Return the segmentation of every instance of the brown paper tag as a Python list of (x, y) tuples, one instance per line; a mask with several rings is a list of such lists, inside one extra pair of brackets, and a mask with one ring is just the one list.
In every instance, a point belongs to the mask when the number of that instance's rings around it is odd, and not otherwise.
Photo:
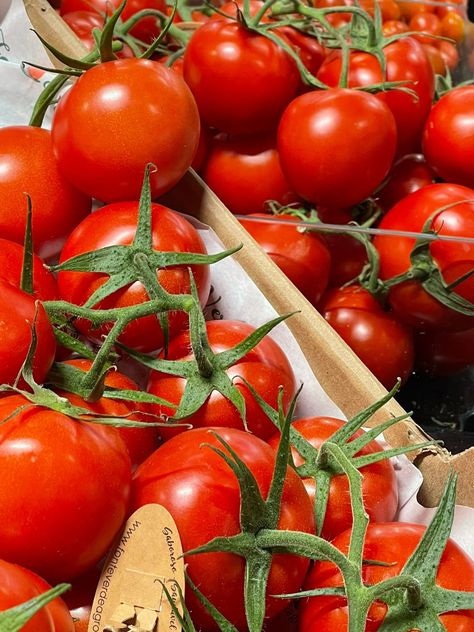
[(104, 565), (93, 603), (88, 632), (181, 632), (181, 626), (163, 589), (164, 583), (180, 613), (182, 611), (177, 583), (184, 594), (184, 564), (182, 556), (182, 548), (177, 528), (172, 517), (164, 507), (156, 504), (143, 506), (133, 514), (126, 523), (119, 539), (109, 555)]

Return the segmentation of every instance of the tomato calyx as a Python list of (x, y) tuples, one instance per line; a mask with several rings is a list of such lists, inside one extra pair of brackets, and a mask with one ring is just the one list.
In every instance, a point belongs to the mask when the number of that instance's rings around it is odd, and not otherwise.
[(61, 583), (40, 595), (31, 599), (26, 602), (0, 612), (0, 629), (10, 632), (19, 632), (43, 607), (47, 606), (50, 602), (59, 597), (67, 591), (71, 589), (71, 585), (66, 583)]

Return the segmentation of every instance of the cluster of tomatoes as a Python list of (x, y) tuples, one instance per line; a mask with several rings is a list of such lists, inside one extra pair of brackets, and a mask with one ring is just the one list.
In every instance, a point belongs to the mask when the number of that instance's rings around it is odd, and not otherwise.
[[(84, 632), (101, 564), (125, 520), (136, 508), (153, 501), (166, 507), (176, 521), (185, 552), (208, 546), (208, 552), (185, 555), (190, 582), (227, 620), (227, 630), (346, 630), (352, 614), (351, 589), (331, 561), (311, 563), (309, 540), (331, 560), (349, 551), (349, 571), (361, 567), (359, 592), (366, 601), (368, 626), (379, 629), (393, 601), (369, 599), (366, 587), (411, 572), (412, 584), (421, 587), (416, 611), (456, 632), (474, 630), (474, 612), (463, 598), (474, 589), (474, 563), (453, 543), (438, 545), (438, 560), (416, 551), (426, 528), (393, 522), (399, 501), (395, 470), (372, 435), (359, 430), (371, 411), (347, 425), (341, 420), (316, 417), (298, 419), (288, 428), (297, 386), (291, 360), (268, 334), (284, 317), (257, 328), (239, 321), (205, 321), (202, 310), (210, 291), (212, 265), (231, 252), (209, 256), (198, 232), (186, 218), (153, 200), (176, 184), (193, 162), (235, 213), (262, 212), (265, 201), (311, 203), (330, 221), (375, 193), (398, 155), (414, 150), (424, 130), (427, 158), (432, 118), (451, 92), (430, 112), (434, 76), (420, 43), (405, 37), (386, 46), (387, 81), (410, 81), (410, 92), (372, 92), (339, 87), (308, 91), (310, 82), (338, 86), (345, 51), (327, 52), (316, 36), (283, 24), (276, 30), (262, 3), (253, 1), (238, 11), (235, 5), (220, 7), (224, 14), (238, 14), (239, 20), (217, 14), (189, 35), (177, 20), (169, 30), (171, 62), (185, 39), (183, 75), (154, 59), (114, 59), (112, 39), (106, 29), (93, 35), (104, 63), (92, 55), (70, 67), (71, 74), (81, 75), (64, 95), (62, 76), (46, 88), (49, 99), (59, 98), (50, 132), (34, 125), (0, 129), (0, 384), (0, 480), (0, 610), (5, 611), (46, 591), (48, 583), (72, 582), (72, 593), (51, 602), (20, 628), (32, 632)], [(416, 278), (388, 289), (393, 314), (404, 313), (403, 300), (422, 312), (423, 332), (436, 316), (446, 329), (467, 330), (473, 280), (465, 247), (435, 242), (427, 255), (424, 241), (416, 250), (429, 274), (422, 280), (439, 293), (453, 283), (459, 310), (436, 301)], [(270, 252), (296, 283), (299, 276), (308, 283), (302, 291), (318, 306), (331, 274), (340, 286), (355, 272), (352, 261), (333, 266), (334, 249), (312, 232), (301, 233), (289, 224), (281, 252)], [(473, 204), (469, 189), (458, 184), (432, 184), (403, 199), (382, 220), (397, 229), (396, 218), (422, 199), (410, 230), (418, 232), (433, 218), (433, 230), (462, 234)], [(130, 4), (114, 35), (129, 55), (144, 49), (166, 22), (166, 7)], [(341, 297), (350, 296), (359, 312), (370, 312), (408, 331), (365, 290), (348, 286), (325, 298), (325, 314), (347, 309)], [(250, 154), (255, 160), (243, 182), (229, 184), (239, 209), (211, 181), (226, 182), (220, 163), (231, 157), (229, 177), (239, 175), (233, 159)], [(219, 629), (202, 598), (188, 588), (185, 601), (197, 631)], [(411, 250), (409, 240), (397, 240), (400, 249), (379, 265), (382, 279), (404, 273)], [(366, 512), (371, 522), (357, 560), (353, 561), (351, 527)], [(326, 586), (330, 593), (298, 601), (277, 596)], [(365, 26), (359, 28), (360, 40), (378, 35), (369, 15), (353, 7)], [(383, 356), (392, 344), (406, 357), (412, 352), (388, 331)], [(429, 158), (431, 168), (443, 178), (445, 153)], [(353, 470), (360, 468), (361, 476), (360, 506), (356, 505)], [(316, 264), (289, 259), (303, 251), (319, 258)], [(394, 166), (386, 191), (406, 165), (406, 158)], [(368, 84), (384, 81), (379, 59)], [(411, 54), (391, 64), (390, 51), (401, 49)], [(313, 21), (312, 7), (300, 8), (302, 22)], [(350, 83), (358, 54), (348, 50)], [(334, 42), (334, 24), (327, 22), (328, 45)], [(414, 80), (408, 61), (426, 77)], [(279, 9), (294, 20), (294, 5)], [(93, 198), (104, 205), (90, 214)], [(364, 245), (355, 270), (366, 261)], [(395, 590), (403, 608), (403, 585)], [(288, 463), (288, 432), (291, 439), (291, 467)], [(37, 122), (44, 98), (32, 116)], [(398, 369), (385, 382), (404, 374)]]

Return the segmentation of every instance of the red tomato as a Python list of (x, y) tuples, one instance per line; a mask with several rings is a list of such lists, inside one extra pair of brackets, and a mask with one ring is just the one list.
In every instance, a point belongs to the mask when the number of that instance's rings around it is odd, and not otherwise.
[[(406, 87), (415, 92), (415, 96), (396, 90), (378, 93), (378, 97), (385, 102), (393, 114), (397, 127), (397, 154), (401, 156), (419, 150), (420, 141), (424, 123), (430, 111), (434, 92), (434, 74), (422, 45), (411, 37), (407, 37), (394, 42), (383, 49), (386, 59), (386, 81), (406, 81)], [(379, 61), (373, 55), (362, 52), (352, 52), (350, 56), (349, 77), (349, 87), (366, 86), (383, 82), (383, 75)], [(334, 87), (338, 85), (341, 71), (341, 55), (337, 51), (325, 58), (317, 77), (326, 84)]]
[[(439, 210), (453, 203), (460, 202), (437, 214), (432, 223), (432, 229), (440, 234), (462, 237), (474, 237), (474, 191), (465, 187), (445, 183), (430, 185), (415, 192), (403, 199), (387, 213), (380, 224), (380, 228), (386, 229), (421, 232), (425, 223)], [(391, 288), (389, 296), (390, 304), (399, 319), (419, 329), (425, 330), (444, 329), (448, 330), (469, 328), (473, 326), (473, 317), (464, 315), (445, 306), (425, 291), (417, 280), (405, 282)], [(452, 283), (474, 268), (474, 245), (463, 242), (435, 241), (430, 246), (431, 255), (437, 264), (446, 283)], [(406, 271), (410, 265), (410, 253), (415, 243), (415, 239), (379, 235), (374, 238), (374, 243), (380, 255), (380, 275), (382, 279), (389, 279)], [(457, 286), (453, 292), (474, 303), (474, 278), (472, 277)]]
[[(0, 239), (0, 277), (2, 277), (18, 288), (21, 288), (21, 278), (24, 253), (23, 247), (16, 243), (5, 239)], [(42, 260), (35, 253), (33, 256), (33, 296), (41, 301), (52, 300), (58, 299), (58, 289), (56, 280), (52, 273), (48, 270)]]
[(254, 134), (275, 129), (283, 110), (295, 95), (300, 82), (299, 74), (294, 63), (287, 53), (272, 41), (243, 27), (236, 22), (231, 23), (225, 20), (211, 20), (195, 31), (186, 49), (184, 57), (184, 76), (196, 99), (201, 117), (209, 126), (234, 134)]
[(400, 377), (405, 382), (412, 372), (414, 360), (413, 339), (411, 331), (396, 319), (392, 314), (385, 312), (378, 302), (368, 292), (357, 286), (349, 286), (331, 290), (323, 299), (320, 311), (329, 323), (386, 388), (392, 388)]
[(191, 166), (195, 171), (200, 172), (202, 169), (205, 163), (210, 151), (210, 147), (212, 140), (212, 134), (210, 130), (205, 126), (201, 124), (200, 133), (198, 147)]
[(409, 31), (408, 25), (404, 22), (400, 20), (389, 20), (384, 22), (382, 28), (384, 37), (388, 38), (394, 35), (407, 32)]
[(456, 372), (474, 363), (474, 328), (463, 331), (455, 332), (421, 332), (416, 335), (415, 339), (416, 357), (417, 365), (434, 375), (448, 375)]
[[(315, 232), (303, 232), (286, 224), (279, 223), (279, 219), (297, 221), (296, 217), (289, 215), (281, 215), (276, 217), (273, 223), (240, 220), (243, 226), (302, 293), (313, 305), (317, 304), (326, 288), (328, 283), (331, 261), (330, 253), (323, 240)], [(269, 217), (262, 214), (256, 214), (249, 217)]]
[[(2, 502), (0, 506), (0, 555), (6, 560), (26, 565), (52, 582), (63, 581), (77, 576), (90, 568), (106, 553), (122, 524), (126, 513), (130, 490), (131, 466), (126, 448), (116, 429), (88, 422), (76, 421), (63, 414), (31, 404), (22, 396), (14, 395), (0, 399), (0, 451), (0, 475), (2, 482)], [(21, 407), (25, 408), (13, 415)]]
[(229, 209), (234, 214), (248, 214), (265, 211), (265, 201), (274, 200), (284, 205), (296, 201), (298, 197), (292, 191), (281, 169), (279, 156), (276, 146), (276, 141), (273, 135), (259, 136), (244, 138), (228, 138), (224, 135), (219, 135), (214, 141), (203, 171), (203, 179)]
[(60, 171), (81, 190), (104, 202), (139, 199), (146, 163), (154, 163), (157, 171), (151, 175), (152, 197), (166, 192), (182, 177), (192, 161), (197, 148), (199, 136), (199, 116), (193, 97), (181, 77), (161, 64), (146, 59), (124, 59), (101, 64), (84, 73), (60, 101), (55, 112), (52, 129), (53, 147)]
[[(32, 329), (36, 313), (35, 329), (37, 337), (37, 345), (33, 360), (33, 375), (36, 382), (41, 383), (45, 380), (47, 374), (54, 360), (56, 345), (54, 333), (43, 306), (35, 301), (34, 297), (21, 290), (7, 280), (0, 278), (0, 384), (13, 384), (27, 356), (32, 340)], [(21, 387), (25, 387), (24, 382)]]
[(368, 93), (346, 89), (332, 89), (325, 91), (314, 91), (297, 97), (288, 107), (282, 116), (278, 132), (278, 148), (283, 171), (296, 193), (315, 204), (332, 208), (343, 208), (357, 204), (372, 194), (388, 172), (394, 156), (396, 144), (396, 131), (395, 122), (389, 108), (376, 97)]
[(428, 163), (440, 177), (447, 181), (474, 187), (474, 170), (472, 161), (474, 157), (473, 143), (474, 139), (474, 121), (471, 114), (474, 103), (474, 86), (467, 86), (455, 89), (445, 94), (434, 106), (426, 122), (423, 138), (423, 150)]
[[(49, 590), (51, 586), (40, 577), (31, 571), (15, 564), (0, 559), (0, 611), (2, 612), (35, 598)], [(61, 598), (56, 598), (43, 608), (25, 625), (21, 628), (23, 632), (74, 632), (73, 621), (65, 604)]]
[[(161, 21), (156, 17), (142, 17), (130, 31), (130, 34), (149, 45), (161, 33)], [(165, 0), (127, 0), (127, 2), (121, 16), (124, 22), (140, 11), (150, 9), (160, 11), (164, 13), (166, 10), (166, 4)]]
[(401, 12), (400, 8), (398, 4), (395, 0), (360, 0), (360, 6), (373, 17), (375, 13), (375, 5), (377, 4), (380, 10), (383, 22), (390, 20), (397, 20), (401, 17)]
[(433, 13), (418, 13), (412, 17), (409, 23), (409, 27), (411, 31), (417, 31), (424, 34), (412, 36), (423, 44), (432, 44), (436, 42), (435, 36), (438, 36), (442, 34), (442, 27), (441, 22), (437, 16)]
[[(386, 522), (394, 519), (398, 505), (398, 490), (395, 472), (391, 462), (387, 459), (359, 469), (363, 475), (362, 490), (365, 508), (372, 522)], [(322, 535), (326, 539), (331, 540), (340, 533), (351, 527), (352, 523), (352, 511), (348, 481), (346, 475), (338, 475), (331, 479), (329, 497)], [(313, 447), (318, 448), (347, 422), (329, 417), (312, 417), (295, 420), (292, 425)], [(304, 478), (303, 482), (313, 505), (317, 494), (314, 478)], [(359, 456), (380, 452), (383, 448), (374, 440), (356, 455)], [(292, 449), (293, 460), (296, 466), (302, 465), (305, 461), (293, 447)], [(279, 432), (268, 441), (273, 448), (277, 448), (279, 440)], [(364, 434), (364, 430), (359, 430), (351, 440)]]
[(422, 155), (411, 154), (404, 157), (397, 162), (393, 167), (389, 175), (387, 182), (377, 195), (379, 205), (385, 212), (391, 209), (395, 204), (408, 195), (424, 187), (434, 183), (436, 176), (432, 169), (427, 165), (426, 161)]
[[(150, 408), (146, 404), (103, 397), (94, 402), (88, 402), (79, 396), (65, 391), (58, 391), (60, 395), (67, 398), (73, 405), (88, 409), (99, 415), (107, 415), (121, 417), (128, 415), (125, 420), (152, 421), (160, 421), (146, 414)], [(146, 459), (159, 445), (157, 427), (143, 428), (130, 428), (122, 427), (117, 429), (127, 448), (131, 461), (133, 469)], [(133, 380), (116, 370), (110, 370), (105, 379), (105, 386), (117, 389), (139, 391), (138, 386)], [(85, 359), (73, 359), (65, 362), (65, 364), (74, 366), (86, 372), (92, 365), (92, 361)], [(136, 411), (134, 415), (129, 414)]]
[(424, 51), (431, 65), (432, 69), (434, 73), (440, 75), (445, 76), (447, 72), (446, 62), (441, 54), (440, 50), (436, 47), (432, 45), (428, 44), (423, 44)]
[[(107, 246), (130, 244), (134, 239), (137, 226), (138, 202), (125, 202), (105, 206), (92, 214), (72, 232), (61, 254), (61, 262), (86, 252), (90, 252)], [(176, 212), (158, 204), (152, 204), (152, 217), (153, 247), (155, 251), (206, 253), (205, 246), (195, 228), (183, 217)], [(58, 283), (61, 295), (64, 299), (77, 305), (83, 305), (98, 287), (104, 284), (108, 277), (104, 274), (61, 271), (58, 276)], [(127, 346), (144, 351), (152, 351), (163, 347), (163, 333), (156, 316), (152, 315), (135, 320), (129, 324), (120, 337), (121, 341)], [(157, 276), (164, 289), (173, 294), (190, 293), (188, 265), (159, 270)], [(123, 307), (148, 301), (148, 296), (142, 284), (137, 282), (111, 295), (99, 304), (101, 308)], [(208, 265), (197, 265), (191, 267), (198, 290), (200, 301), (203, 306), (207, 300), (210, 289), (210, 277)], [(169, 315), (169, 328), (171, 337), (187, 325), (187, 315), (183, 312), (174, 312)], [(77, 326), (81, 331), (99, 342), (102, 336), (111, 329), (106, 326), (93, 330), (88, 322), (78, 321)]]
[(450, 10), (441, 18), (441, 35), (449, 38), (453, 40), (458, 44), (461, 44), (464, 38), (465, 26), (463, 16), (455, 10)]
[(456, 45), (450, 42), (441, 40), (437, 44), (441, 56), (445, 63), (447, 68), (452, 71), (456, 68), (460, 60), (460, 56)]
[[(232, 378), (239, 376), (247, 380), (265, 401), (275, 408), (277, 407), (279, 386), (284, 386), (283, 402), (286, 409), (295, 391), (295, 379), (289, 361), (277, 343), (267, 336), (241, 360), (226, 371), (227, 375)], [(195, 427), (216, 426), (243, 428), (243, 422), (236, 408), (218, 392), (214, 391), (200, 410), (184, 420)], [(256, 329), (244, 322), (219, 320), (207, 322), (207, 331), (211, 348), (215, 354), (230, 349), (243, 340)], [(237, 386), (245, 400), (248, 429), (258, 437), (266, 439), (274, 433), (274, 425), (263, 412), (246, 386), (239, 382)], [(177, 405), (181, 401), (186, 383), (185, 379), (152, 371), (150, 375), (148, 391)], [(193, 357), (190, 351), (190, 340), (189, 331), (184, 331), (170, 342), (167, 359), (172, 360), (188, 360)], [(159, 432), (166, 439), (180, 431), (160, 428)], [(156, 413), (172, 414), (172, 410), (162, 407), (152, 405)]]
[[(404, 523), (369, 524), (363, 555), (364, 559), (386, 562), (387, 566), (367, 564), (363, 565), (363, 578), (365, 584), (372, 585), (398, 575), (414, 550), (426, 529), (424, 526)], [(300, 630), (307, 632), (342, 632), (347, 630), (348, 618), (346, 602), (345, 598), (334, 596), (309, 598), (301, 601), (300, 614)], [(474, 562), (450, 539), (443, 554), (437, 576), (437, 585), (454, 590), (472, 591), (474, 587)], [(306, 590), (328, 586), (335, 587), (343, 585), (342, 578), (336, 567), (329, 562), (317, 562), (309, 573), (305, 585)], [(474, 628), (474, 610), (443, 614), (440, 619), (448, 632), (471, 632)], [(366, 625), (366, 632), (377, 632), (385, 616), (387, 608), (380, 602), (375, 602), (370, 609)], [(351, 531), (345, 531), (332, 542), (336, 547), (347, 555)]]
[[(79, 38), (90, 52), (95, 46), (95, 40), (92, 32), (94, 28), (98, 28), (102, 30), (104, 26), (104, 17), (98, 13), (91, 11), (78, 10), (61, 15), (63, 19)], [(135, 57), (130, 47), (122, 42), (122, 49), (115, 54), (120, 58)]]
[[(222, 21), (223, 20), (231, 23), (237, 20), (238, 10), (243, 12), (243, 1), (241, 0), (233, 1), (235, 0), (230, 0), (223, 3), (219, 8), (219, 12), (215, 12), (211, 15), (210, 20), (214, 21), (218, 20)], [(249, 0), (249, 12), (251, 17), (256, 16), (264, 4), (261, 0)], [(260, 22), (267, 22), (271, 21), (267, 11)]]
[(312, 37), (290, 26), (288, 27), (281, 27), (278, 31), (284, 34), (298, 54), (305, 67), (314, 75), (316, 75), (326, 55), (326, 51), (319, 42), (316, 37)]
[(417, 14), (422, 13), (431, 13), (435, 11), (436, 5), (425, 4), (424, 2), (415, 2), (410, 1), (406, 2), (397, 2), (400, 9), (402, 16), (408, 20)]
[[(217, 432), (232, 448), (252, 471), (264, 499), (268, 495), (276, 455), (273, 449), (253, 435), (236, 429), (221, 428), (188, 430), (161, 446), (136, 472), (133, 483), (133, 509), (151, 502), (164, 505), (175, 519), (185, 551), (204, 544), (218, 536), (230, 536), (240, 533), (240, 492), (236, 477), (224, 461), (204, 443), (224, 449), (212, 432)], [(240, 630), (247, 630), (243, 599), (244, 559), (226, 552), (184, 557), (191, 578), (224, 616)], [(310, 532), (314, 531), (313, 511), (303, 484), (294, 471), (288, 468), (284, 488), (278, 529)], [(309, 565), (308, 559), (283, 554), (274, 556), (267, 589), (267, 596), (299, 590)], [(190, 590), (186, 592), (186, 601), (197, 629), (214, 630), (218, 629)], [(267, 597), (266, 617), (270, 618), (283, 611), (288, 604), (288, 600)]]
[(61, 16), (72, 12), (81, 11), (86, 11), (104, 15), (110, 15), (117, 9), (120, 4), (120, 0), (61, 0), (60, 9)]
[(49, 258), (57, 255), (68, 234), (91, 210), (91, 200), (75, 189), (59, 172), (53, 155), (50, 131), (38, 128), (37, 127), (5, 127), (0, 130), (0, 237), (23, 244), (26, 225), (27, 205), (24, 193), (28, 192), (32, 201), (32, 228), (35, 250), (42, 258)]

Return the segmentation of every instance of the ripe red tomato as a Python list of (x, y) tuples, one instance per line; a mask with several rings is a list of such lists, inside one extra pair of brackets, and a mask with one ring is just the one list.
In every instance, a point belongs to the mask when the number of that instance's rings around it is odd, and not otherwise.
[(273, 135), (257, 136), (245, 138), (229, 138), (225, 135), (219, 135), (214, 141), (203, 171), (203, 178), (209, 186), (229, 209), (232, 213), (239, 214), (257, 213), (265, 210), (265, 202), (271, 200), (276, 201), (284, 205), (296, 201), (298, 197), (292, 191), (281, 169), (279, 156), (276, 147), (276, 140)]
[[(395, 471), (390, 461), (388, 459), (366, 466), (360, 469), (363, 475), (362, 490), (365, 508), (372, 522), (386, 522), (394, 519), (398, 505), (398, 489)], [(351, 502), (348, 482), (346, 475), (338, 475), (331, 479), (329, 497), (322, 535), (326, 539), (331, 540), (340, 533), (351, 527), (352, 523), (352, 515)], [(347, 422), (329, 417), (311, 417), (294, 421), (292, 425), (313, 447), (318, 448)], [(303, 478), (303, 482), (313, 505), (317, 494), (314, 478)], [(359, 452), (357, 456), (381, 452), (382, 448), (376, 441), (372, 441), (369, 445)], [(296, 466), (302, 465), (305, 461), (293, 447), (292, 454)], [(273, 447), (277, 448), (279, 440), (279, 432), (267, 442)], [(363, 435), (365, 431), (359, 430), (351, 440)]]
[(393, 388), (398, 377), (406, 381), (412, 372), (414, 360), (413, 339), (411, 331), (391, 314), (384, 311), (377, 300), (359, 286), (349, 286), (331, 290), (323, 299), (320, 309), (323, 316), (386, 388)]
[[(33, 359), (33, 377), (39, 383), (43, 382), (54, 360), (56, 349), (56, 343), (54, 333), (44, 308), (39, 302), (36, 306), (35, 298), (23, 291), (7, 280), (0, 278), (0, 384), (13, 384), (27, 356), (32, 340), (32, 330), (36, 313), (35, 329), (37, 338), (37, 345)], [(22, 387), (26, 386), (22, 381)]]
[[(279, 215), (272, 223), (241, 220), (241, 223), (251, 235), (287, 276), (313, 305), (317, 304), (326, 288), (328, 283), (331, 262), (331, 258), (329, 250), (320, 236), (313, 232), (301, 232), (295, 227), (279, 222), (280, 219), (294, 221), (298, 219), (290, 215)], [(263, 214), (256, 214), (249, 217), (269, 217)]]
[[(0, 559), (0, 611), (4, 611), (26, 602), (48, 591), (51, 587), (46, 581), (28, 569)], [(61, 598), (56, 598), (38, 612), (27, 624), (22, 627), (22, 632), (74, 632), (74, 625), (67, 607)]]
[[(135, 236), (137, 226), (138, 202), (126, 202), (108, 205), (93, 213), (72, 232), (61, 254), (61, 262), (86, 252), (90, 252), (107, 246), (131, 243)], [(206, 253), (205, 246), (195, 228), (184, 217), (162, 205), (152, 204), (152, 215), (153, 247), (156, 251)], [(61, 271), (58, 276), (58, 283), (61, 295), (64, 299), (77, 305), (83, 305), (96, 289), (107, 280), (108, 276), (94, 273)], [(163, 347), (163, 332), (155, 315), (138, 319), (130, 323), (121, 335), (120, 340), (126, 345), (142, 351), (152, 351)], [(187, 266), (178, 266), (158, 271), (158, 279), (166, 291), (176, 294), (183, 293), (190, 293), (189, 271)], [(121, 307), (142, 303), (148, 300), (148, 295), (140, 282), (133, 284), (113, 294), (99, 304), (103, 308)], [(208, 265), (190, 266), (198, 289), (198, 293), (202, 306), (207, 300), (210, 289), (210, 277)], [(174, 312), (169, 315), (170, 336), (174, 335), (187, 325), (187, 315), (183, 312)], [(76, 327), (96, 341), (111, 328), (104, 327), (92, 329), (89, 322), (79, 320)]]
[[(295, 28), (290, 26), (286, 27), (281, 27), (277, 31), (284, 34), (298, 54), (305, 67), (315, 76), (326, 56), (326, 51), (316, 37), (310, 36)], [(307, 89), (306, 84), (302, 83), (300, 88)]]
[(448, 375), (457, 372), (474, 363), (474, 328), (456, 332), (419, 332), (415, 337), (416, 359), (417, 365), (431, 374), (438, 375)]
[[(146, 404), (103, 397), (94, 402), (88, 402), (79, 396), (65, 391), (57, 391), (60, 395), (67, 398), (72, 404), (92, 411), (97, 414), (120, 417), (124, 417), (128, 420), (149, 421), (159, 421), (146, 414), (150, 407)], [(149, 428), (131, 428), (123, 427), (117, 428), (127, 448), (131, 461), (133, 469), (146, 459), (159, 445), (157, 428), (153, 426)], [(133, 380), (117, 370), (110, 370), (105, 379), (105, 386), (116, 389), (139, 391), (138, 386)], [(73, 359), (65, 362), (65, 364), (74, 366), (86, 372), (92, 367), (92, 361), (85, 359)], [(137, 413), (130, 416), (131, 412)]]
[(91, 200), (74, 188), (59, 172), (53, 153), (50, 132), (40, 128), (24, 126), (0, 128), (0, 236), (23, 244), (26, 226), (27, 206), (25, 192), (30, 195), (32, 202), (32, 230), (35, 250), (42, 258), (49, 258), (57, 255), (70, 231), (91, 211)]
[[(152, 16), (141, 18), (130, 31), (130, 34), (149, 45), (161, 32), (161, 23), (158, 18)], [(150, 9), (160, 11), (164, 13), (166, 10), (166, 4), (165, 0), (128, 0), (121, 15), (122, 19), (125, 21), (140, 11)]]
[(427, 162), (440, 177), (447, 181), (474, 187), (474, 170), (473, 166), (474, 154), (473, 144), (474, 138), (474, 123), (471, 119), (471, 113), (474, 106), (474, 86), (465, 86), (453, 90), (445, 94), (434, 106), (426, 122), (423, 137), (423, 149)]
[(124, 59), (101, 64), (84, 73), (60, 101), (55, 112), (52, 128), (53, 149), (60, 170), (77, 188), (104, 202), (139, 199), (145, 167), (149, 163), (156, 165), (156, 172), (151, 175), (151, 188), (153, 197), (168, 191), (184, 174), (192, 162), (199, 141), (199, 115), (192, 95), (181, 77), (160, 63), (143, 59)]
[[(363, 565), (363, 578), (365, 584), (372, 585), (398, 575), (414, 550), (426, 529), (424, 526), (406, 523), (369, 524), (365, 543), (363, 557), (367, 560), (377, 560), (388, 565), (374, 565), (367, 563)], [(310, 597), (301, 602), (300, 613), (300, 630), (307, 632), (320, 632), (328, 630), (332, 632), (346, 632), (348, 624), (346, 598), (335, 596)], [(472, 591), (474, 587), (474, 562), (450, 539), (443, 554), (437, 576), (437, 585), (454, 590)], [(308, 590), (329, 586), (333, 587), (342, 586), (342, 577), (334, 565), (327, 562), (317, 562), (308, 575), (304, 588)], [(471, 632), (474, 628), (474, 610), (442, 614), (440, 619), (448, 632)], [(382, 602), (375, 602), (370, 609), (366, 625), (366, 632), (377, 632), (386, 614), (387, 608)], [(332, 542), (336, 547), (347, 554), (349, 546), (350, 531), (345, 531)]]
[(283, 49), (265, 37), (250, 31), (237, 23), (224, 20), (211, 20), (194, 32), (184, 54), (184, 77), (194, 95), (203, 121), (211, 127), (234, 134), (254, 134), (275, 129), (283, 110), (296, 94), (300, 81), (300, 77), (294, 62)]
[[(125, 445), (116, 429), (88, 422), (76, 421), (61, 413), (30, 404), (23, 396), (15, 395), (0, 399), (0, 420), (7, 420), (0, 424), (0, 476), (2, 483), (2, 502), (0, 506), (0, 556), (8, 561), (25, 565), (52, 582), (67, 580), (87, 571), (105, 554), (123, 523), (128, 505), (131, 475), (131, 464)], [(13, 415), (21, 407), (25, 408)]]
[[(94, 28), (104, 29), (104, 17), (98, 13), (91, 11), (78, 10), (61, 15), (63, 19), (87, 48), (90, 52), (95, 46), (95, 40), (92, 32)], [(135, 56), (128, 45), (122, 42), (122, 49), (115, 54), (120, 58), (128, 58)]]
[[(251, 470), (264, 499), (268, 493), (275, 461), (275, 451), (252, 434), (230, 428), (202, 428), (188, 431), (174, 438), (162, 446), (138, 468), (134, 476), (132, 509), (152, 502), (164, 505), (175, 519), (182, 541), (184, 551), (200, 546), (218, 536), (231, 536), (240, 533), (240, 491), (235, 476), (224, 460), (204, 444), (223, 448), (212, 432), (216, 432), (225, 440)], [(220, 611), (240, 630), (247, 630), (243, 599), (244, 559), (226, 552), (184, 557), (191, 578)], [(284, 488), (278, 529), (296, 530), (310, 533), (314, 531), (313, 511), (307, 494), (301, 481), (294, 471), (288, 468)], [(274, 556), (266, 594), (273, 595), (298, 590), (308, 569), (309, 560), (284, 554)], [(197, 629), (218, 630), (190, 590), (186, 594), (186, 601)], [(270, 618), (283, 611), (289, 601), (268, 596), (265, 617)]]
[(422, 155), (412, 154), (404, 157), (397, 162), (393, 167), (384, 186), (377, 194), (377, 201), (380, 207), (385, 211), (390, 210), (395, 204), (408, 195), (424, 187), (434, 183), (436, 176)]
[(442, 25), (440, 19), (433, 13), (424, 12), (426, 13), (418, 13), (412, 17), (409, 23), (409, 29), (412, 31), (417, 31), (421, 33), (413, 36), (413, 37), (423, 44), (432, 44), (436, 42), (436, 39), (432, 36), (438, 36), (442, 34)]
[[(253, 349), (236, 364), (230, 367), (226, 372), (229, 377), (242, 377), (247, 380), (265, 401), (277, 409), (279, 386), (284, 388), (283, 405), (287, 408), (296, 388), (294, 375), (288, 360), (278, 344), (267, 336)], [(216, 426), (243, 428), (243, 422), (237, 409), (218, 392), (214, 391), (200, 410), (184, 420), (195, 427)], [(230, 349), (243, 340), (255, 330), (251, 325), (237, 321), (220, 320), (207, 322), (207, 331), (211, 348), (216, 353)], [(263, 412), (244, 383), (237, 382), (236, 386), (244, 397), (246, 408), (246, 417), (249, 430), (259, 437), (265, 439), (274, 434), (274, 425)], [(186, 383), (186, 379), (151, 371), (148, 387), (148, 391), (176, 405), (181, 401)], [(187, 360), (193, 357), (191, 352), (189, 331), (184, 331), (170, 342), (167, 359), (172, 360)], [(160, 428), (159, 431), (163, 438), (174, 436), (178, 430)], [(173, 411), (164, 407), (151, 405), (155, 412), (171, 415)]]
[(394, 35), (399, 35), (397, 34), (408, 32), (409, 30), (408, 25), (404, 22), (400, 20), (389, 20), (384, 22), (382, 28), (384, 37), (388, 38)]
[(430, 44), (423, 44), (424, 51), (430, 63), (434, 73), (440, 75), (445, 76), (447, 72), (446, 62), (441, 54), (440, 50), (436, 47)]
[(387, 174), (394, 156), (396, 144), (396, 128), (394, 119), (389, 109), (376, 97), (368, 93), (347, 89), (331, 89), (326, 91), (315, 91), (298, 96), (286, 109), (281, 119), (278, 131), (278, 148), (283, 171), (296, 193), (315, 204), (331, 208), (344, 208), (358, 203), (371, 195)]
[(440, 54), (445, 63), (447, 68), (452, 71), (456, 68), (460, 60), (460, 56), (457, 46), (451, 42), (442, 40), (437, 43)]
[(441, 17), (441, 34), (445, 37), (447, 37), (453, 40), (458, 44), (461, 44), (464, 38), (465, 32), (465, 23), (462, 15), (458, 11), (452, 7), (446, 7), (450, 9)]
[[(462, 237), (474, 237), (474, 191), (465, 187), (452, 184), (439, 183), (427, 186), (413, 193), (400, 201), (385, 215), (379, 227), (385, 229), (421, 232), (425, 223), (439, 210), (453, 203), (461, 202), (437, 214), (433, 220), (431, 228), (440, 234)], [(465, 329), (472, 327), (473, 317), (464, 315), (445, 306), (424, 290), (418, 280), (404, 282), (391, 288), (389, 296), (390, 304), (399, 319), (421, 330), (446, 329), (444, 330)], [(437, 264), (446, 283), (452, 283), (474, 268), (474, 245), (464, 242), (433, 241), (430, 246), (431, 256)], [(389, 279), (408, 270), (410, 263), (410, 253), (415, 243), (415, 239), (379, 235), (374, 238), (374, 243), (380, 255), (380, 275), (382, 279)], [(474, 303), (474, 278), (471, 277), (457, 286), (453, 292)]]

